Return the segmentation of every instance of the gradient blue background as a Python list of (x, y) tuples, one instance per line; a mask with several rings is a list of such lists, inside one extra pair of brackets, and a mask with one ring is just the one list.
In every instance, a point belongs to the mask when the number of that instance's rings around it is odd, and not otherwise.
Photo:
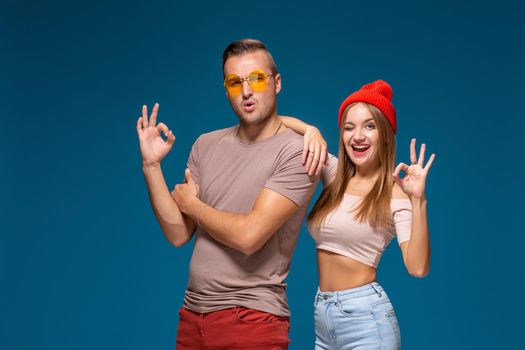
[[(523, 257), (523, 176), (522, 133), (524, 129), (524, 7), (519, 2), (391, 1), (323, 1), (310, 6), (301, 1), (222, 2), (156, 1), (52, 1), (0, 0), (0, 93), (1, 137), (0, 348), (8, 350), (45, 349), (173, 349), (192, 245), (176, 249), (165, 240), (151, 211), (142, 174), (135, 125), (142, 104), (161, 103), (159, 118), (174, 130), (178, 141), (162, 165), (170, 188), (181, 180), (190, 147), (199, 134), (238, 123), (223, 91), (220, 59), (223, 48), (233, 40), (250, 36), (264, 41), (273, 53), (283, 78), (283, 89), (278, 100), (278, 111), (317, 125), (329, 141), (331, 152), (337, 152), (336, 113), (342, 98), (365, 83), (382, 77), (393, 85), (398, 118), (398, 160), (407, 162), (410, 137), (426, 142), (437, 157), (428, 179), (429, 216), (433, 254), (431, 274), (421, 281), (407, 275), (395, 240), (382, 259), (378, 276), (393, 301), (401, 326), (404, 349), (514, 349), (522, 347), (524, 270)], [(302, 229), (288, 281), (292, 321), (291, 349), (313, 349), (312, 303), (317, 284), (315, 250), (307, 231)]]

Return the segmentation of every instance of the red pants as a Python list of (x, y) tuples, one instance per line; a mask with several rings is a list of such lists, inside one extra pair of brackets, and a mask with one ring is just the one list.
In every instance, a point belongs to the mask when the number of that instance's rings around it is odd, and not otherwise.
[(269, 313), (242, 307), (237, 307), (204, 314), (194, 312), (182, 307), (179, 312), (179, 319), (176, 350), (205, 350), (231, 350), (235, 349), (252, 350), (287, 350), (289, 341), (289, 318), (277, 316)]

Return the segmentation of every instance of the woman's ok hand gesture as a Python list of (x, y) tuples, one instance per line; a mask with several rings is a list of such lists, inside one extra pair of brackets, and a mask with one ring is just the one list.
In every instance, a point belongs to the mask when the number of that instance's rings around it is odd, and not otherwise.
[[(393, 174), (393, 177), (395, 181), (404, 192), (406, 194), (412, 199), (422, 199), (425, 195), (425, 187), (427, 174), (435, 158), (435, 154), (431, 155), (426, 165), (424, 164), (425, 158), (425, 154), (426, 144), (421, 145), (419, 157), (416, 159), (416, 139), (412, 139), (410, 146), (410, 154), (411, 166), (403, 163), (398, 164)], [(401, 171), (405, 171), (405, 176), (402, 178), (399, 176)]]
[[(156, 103), (148, 120), (147, 107), (145, 104), (142, 108), (142, 116), (137, 121), (137, 131), (139, 139), (141, 153), (143, 160), (143, 166), (160, 165), (161, 160), (164, 158), (171, 149), (175, 141), (175, 137), (172, 132), (163, 122), (156, 124), (157, 115), (159, 107), (159, 103)], [(161, 132), (165, 134), (166, 140), (161, 137)]]

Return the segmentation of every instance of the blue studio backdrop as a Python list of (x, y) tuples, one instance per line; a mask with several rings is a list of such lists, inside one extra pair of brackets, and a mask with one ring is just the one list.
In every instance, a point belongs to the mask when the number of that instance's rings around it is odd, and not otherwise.
[[(398, 161), (407, 162), (410, 138), (415, 137), (437, 155), (428, 179), (429, 217), (432, 247), (432, 272), (424, 279), (411, 278), (405, 270), (397, 244), (394, 240), (381, 261), (377, 277), (391, 297), (400, 322), (403, 349), (516, 349), (522, 347), (523, 284), (523, 174), (522, 135), (525, 125), (523, 109), (525, 14), (522, 2), (446, 1), (325, 1), (311, 4), (301, 1), (228, 2), (174, 1), (58, 1), (0, 0), (1, 203), (0, 248), (0, 348), (5, 350), (174, 349), (179, 310), (186, 285), (192, 243), (178, 249), (167, 243), (152, 213), (142, 173), (135, 126), (142, 104), (160, 103), (159, 118), (176, 133), (176, 144), (162, 164), (169, 188), (181, 181), (191, 145), (201, 133), (237, 124), (222, 87), (221, 53), (232, 40), (249, 37), (264, 40), (273, 54), (283, 78), (283, 89), (278, 98), (278, 111), (318, 126), (328, 140), (331, 153), (337, 153), (337, 112), (340, 102), (352, 91), (373, 80), (384, 79), (392, 85), (398, 117)], [(315, 246), (303, 227), (292, 263), (288, 291), (291, 313), (291, 350), (313, 349), (313, 299), (317, 286)]]

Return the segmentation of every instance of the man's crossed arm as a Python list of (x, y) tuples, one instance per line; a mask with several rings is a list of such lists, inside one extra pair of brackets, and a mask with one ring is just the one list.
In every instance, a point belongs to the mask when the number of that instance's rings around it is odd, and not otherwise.
[[(284, 196), (267, 188), (261, 190), (249, 214), (239, 214), (217, 210), (205, 204), (197, 198), (198, 189), (188, 169), (185, 174), (186, 183), (177, 185), (171, 194), (181, 211), (190, 218), (194, 225), (198, 222), (201, 227), (216, 240), (241, 252), (248, 255), (257, 252), (273, 235), (293, 214), (298, 208), (296, 203)], [(189, 229), (195, 229), (195, 225)]]

